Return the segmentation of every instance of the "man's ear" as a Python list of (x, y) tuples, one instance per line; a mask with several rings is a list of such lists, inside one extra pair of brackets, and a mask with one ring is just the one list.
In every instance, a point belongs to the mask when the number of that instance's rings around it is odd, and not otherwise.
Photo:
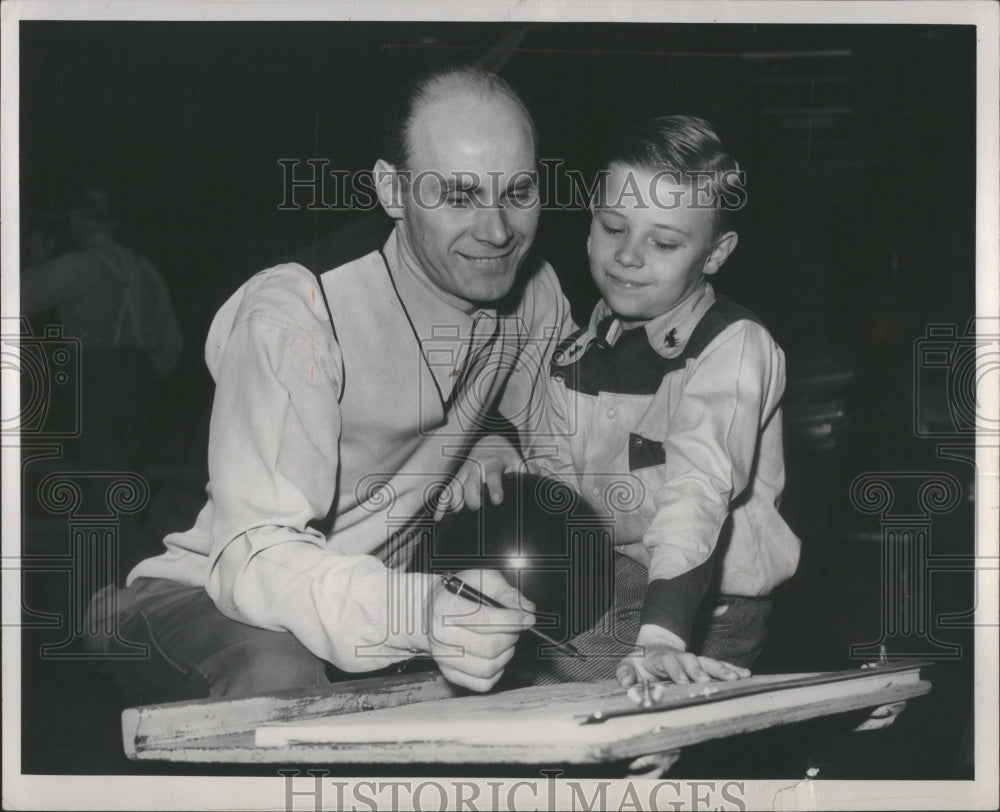
[(402, 175), (390, 164), (382, 159), (378, 159), (373, 169), (375, 187), (381, 206), (388, 215), (394, 219), (402, 219), (404, 207), (402, 202), (403, 182)]
[(738, 236), (736, 232), (732, 231), (723, 234), (716, 238), (711, 251), (702, 269), (702, 273), (706, 275), (713, 275), (720, 269), (735, 248), (738, 242)]

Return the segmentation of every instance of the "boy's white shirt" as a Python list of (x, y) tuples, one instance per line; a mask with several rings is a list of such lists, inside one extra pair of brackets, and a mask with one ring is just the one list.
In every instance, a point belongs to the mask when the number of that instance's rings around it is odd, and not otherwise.
[[(665, 376), (653, 397), (608, 394), (578, 395), (550, 378), (542, 432), (534, 438), (528, 452), (531, 469), (562, 479), (592, 500), (602, 500), (612, 482), (625, 478), (643, 492), (637, 508), (614, 511), (619, 550), (648, 566), (650, 580), (674, 578), (703, 563), (712, 552), (727, 517), (733, 512), (733, 540), (721, 563), (721, 593), (762, 597), (796, 571), (801, 543), (776, 511), (785, 480), (779, 405), (785, 382), (784, 355), (765, 328), (752, 321), (740, 320), (723, 329), (697, 357), (688, 359), (683, 370)], [(707, 282), (675, 308), (643, 325), (652, 346), (664, 359), (681, 355), (695, 326), (717, 298)], [(628, 436), (630, 431), (663, 443), (667, 463), (652, 470), (628, 471)], [(596, 335), (597, 325), (612, 312), (603, 300), (596, 306), (588, 327), (567, 353), (578, 357)]]

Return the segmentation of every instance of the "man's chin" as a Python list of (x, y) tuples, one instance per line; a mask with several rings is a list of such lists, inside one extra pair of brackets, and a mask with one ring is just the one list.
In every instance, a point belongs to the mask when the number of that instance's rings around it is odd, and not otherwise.
[(489, 278), (480, 280), (479, 283), (469, 289), (470, 300), (477, 304), (486, 305), (494, 304), (508, 295), (512, 289), (517, 277), (516, 270), (509, 270), (494, 275)]

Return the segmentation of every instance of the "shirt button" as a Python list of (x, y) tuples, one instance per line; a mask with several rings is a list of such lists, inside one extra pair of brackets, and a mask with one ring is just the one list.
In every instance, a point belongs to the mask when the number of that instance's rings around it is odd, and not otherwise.
[(606, 412), (606, 417), (609, 419), (613, 419), (616, 415), (616, 410), (613, 408), (609, 408)]
[(559, 372), (558, 372), (553, 375), (554, 380), (558, 382), (563, 382), (565, 377), (563, 373)]
[(601, 494), (600, 488), (598, 487), (593, 487), (591, 490), (591, 495), (596, 498), (599, 498)]
[(636, 437), (634, 441), (634, 445), (637, 447), (641, 447), (643, 444), (643, 439), (640, 437)]

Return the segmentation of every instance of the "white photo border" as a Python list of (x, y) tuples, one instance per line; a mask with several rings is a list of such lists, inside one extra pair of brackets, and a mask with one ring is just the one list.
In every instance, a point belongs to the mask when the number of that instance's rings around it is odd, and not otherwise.
[[(976, 311), (979, 318), (996, 318), (1000, 312), (998, 232), (998, 142), (998, 79), (998, 6), (991, 2), (756, 2), (619, 2), (539, 0), (481, 0), (477, 3), (362, 0), (351, 2), (182, 2), (178, 0), (141, 0), (137, 2), (102, 2), (98, 0), (37, 0), (2, 3), (2, 105), (0, 109), (2, 202), (3, 317), (18, 316), (18, 114), (19, 62), (18, 27), (21, 20), (144, 20), (203, 21), (296, 20), (379, 20), (560, 21), (827, 24), (862, 23), (975, 25), (978, 29), (977, 70), (977, 266)], [(20, 637), (16, 625), (6, 625), (20, 613), (19, 577), (11, 577), (5, 562), (3, 600), (3, 802), (9, 809), (282, 809), (287, 788), (282, 777), (203, 778), (21, 775), (20, 771), (21, 692), (20, 681)], [(998, 803), (997, 714), (998, 654), (997, 646), (998, 586), (995, 578), (983, 578), (976, 611), (975, 656), (976, 710), (975, 781), (919, 782), (802, 780), (795, 782), (746, 781), (744, 797), (748, 808), (805, 809), (943, 809), (996, 808)], [(978, 446), (976, 515), (979, 556), (997, 558), (998, 448), (988, 443)], [(19, 449), (3, 447), (3, 561), (17, 557), (20, 536)], [(609, 804), (632, 804), (628, 797), (649, 798), (651, 781), (615, 782), (607, 797)], [(543, 786), (534, 794), (528, 789), (513, 797), (546, 809), (551, 799)], [(4, 368), (3, 397), (9, 403), (19, 402), (18, 379)], [(996, 417), (999, 395), (994, 389), (980, 405), (985, 414)], [(573, 799), (560, 779), (554, 797), (560, 809)], [(598, 784), (582, 781), (587, 797)]]

